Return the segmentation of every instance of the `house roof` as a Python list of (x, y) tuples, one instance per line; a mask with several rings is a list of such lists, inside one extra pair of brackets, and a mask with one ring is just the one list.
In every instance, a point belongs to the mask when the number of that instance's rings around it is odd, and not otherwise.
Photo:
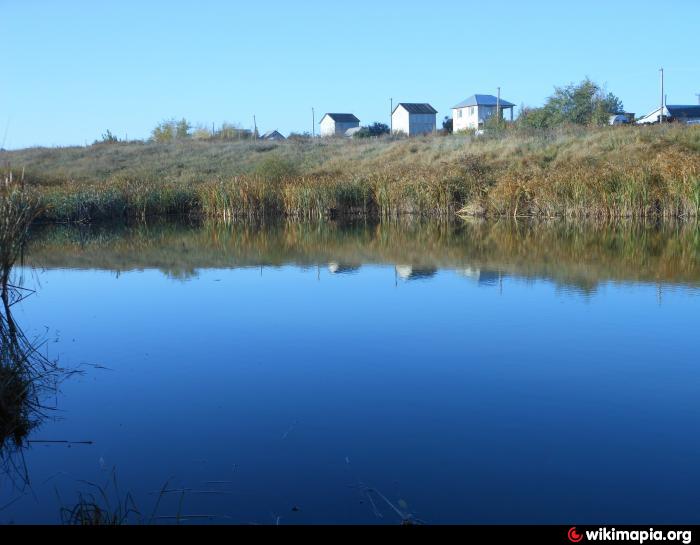
[[(665, 105), (664, 116), (677, 119), (690, 118), (700, 118), (700, 105)], [(661, 108), (659, 107), (637, 120), (637, 123), (657, 123)]]
[(437, 114), (437, 110), (434, 109), (430, 104), (426, 103), (399, 103), (394, 109), (392, 113), (394, 112), (401, 106), (411, 114)]
[(261, 138), (266, 139), (271, 137), (276, 136), (284, 138), (284, 136), (276, 130), (272, 130), (263, 134)]
[[(480, 105), (485, 106), (496, 106), (499, 102), (498, 98), (496, 96), (483, 94), (475, 94), (453, 107), (453, 109), (458, 109), (471, 106), (476, 106)], [(501, 98), (500, 100), (500, 107), (505, 108), (515, 107), (515, 104)]]
[(672, 117), (689, 118), (700, 118), (700, 105), (665, 105), (668, 112)]
[(357, 122), (361, 121), (353, 114), (347, 113), (327, 113), (321, 118), (320, 122), (327, 116), (336, 122), (345, 123), (353, 122)]

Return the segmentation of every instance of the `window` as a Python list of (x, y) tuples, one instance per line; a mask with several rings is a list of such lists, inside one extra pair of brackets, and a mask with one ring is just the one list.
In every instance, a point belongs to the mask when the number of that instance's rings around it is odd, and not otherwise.
[(463, 113), (463, 111), (464, 110), (460, 109), (458, 111), (458, 117), (461, 118)]

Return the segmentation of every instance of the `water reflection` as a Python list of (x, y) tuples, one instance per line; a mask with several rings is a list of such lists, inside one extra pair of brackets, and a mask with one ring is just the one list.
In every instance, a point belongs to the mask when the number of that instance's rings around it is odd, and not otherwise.
[(415, 516), (430, 522), (516, 523), (617, 520), (635, 523), (653, 518), (669, 523), (696, 520), (699, 438), (691, 432), (700, 417), (696, 337), (697, 298), (685, 296), (700, 284), (697, 225), (518, 223), (510, 222), (464, 224), (406, 223), (222, 225), (165, 223), (131, 226), (59, 226), (35, 230), (25, 258), (41, 291), (15, 310), (30, 333), (49, 323), (63, 333), (53, 348), (65, 363), (101, 362), (111, 370), (66, 385), (61, 422), (45, 422), (37, 439), (90, 439), (91, 448), (32, 448), (26, 454), (37, 487), (35, 503), (28, 495), (0, 515), (16, 521), (55, 521), (54, 488), (71, 495), (77, 479), (101, 483), (109, 467), (119, 468), (122, 487), (146, 506), (170, 476), (176, 476), (164, 512), (180, 513), (178, 492), (191, 489), (184, 512), (243, 522), (408, 522)]
[(158, 268), (171, 278), (185, 280), (196, 277), (200, 270), (218, 268), (297, 266), (303, 268), (324, 268), (333, 274), (361, 274), (361, 266), (371, 264), (393, 265), (398, 280), (429, 280), (442, 270), (450, 270), (483, 286), (496, 286), (506, 277), (550, 280), (567, 290), (587, 294), (594, 293), (603, 282), (640, 282), (697, 285), (700, 281), (700, 234), (696, 223), (672, 224), (617, 223), (613, 225), (500, 221), (469, 223), (402, 222), (368, 223), (312, 223), (234, 224), (230, 225), (166, 223), (133, 226), (55, 226), (34, 231), (27, 257), (28, 264), (41, 268), (105, 269), (117, 272)]
[(56, 392), (58, 383), (69, 374), (60, 369), (56, 362), (50, 360), (41, 353), (42, 343), (28, 339), (13, 317), (12, 306), (23, 299), (28, 294), (19, 287), (10, 286), (3, 291), (2, 306), (0, 313), (0, 473), (8, 477), (15, 488), (21, 489), (30, 484), (29, 471), (24, 461), (23, 456), (29, 434), (43, 422), (53, 407), (47, 404), (47, 399)]

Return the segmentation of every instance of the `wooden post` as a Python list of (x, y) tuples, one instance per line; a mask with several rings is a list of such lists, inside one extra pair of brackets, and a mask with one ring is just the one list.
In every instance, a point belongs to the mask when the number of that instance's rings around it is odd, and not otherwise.
[(665, 103), (664, 96), (664, 69), (660, 67), (661, 87), (661, 107), (659, 119), (659, 122), (661, 125), (664, 121), (664, 105), (665, 107), (664, 101)]
[(497, 87), (497, 106), (496, 104), (497, 112), (496, 110), (497, 116), (497, 124), (500, 128), (500, 87)]

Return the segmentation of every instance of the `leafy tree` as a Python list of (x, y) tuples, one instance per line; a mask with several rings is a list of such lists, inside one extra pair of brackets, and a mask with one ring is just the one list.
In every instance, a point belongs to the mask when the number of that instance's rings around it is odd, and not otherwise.
[(359, 131), (354, 134), (354, 137), (360, 138), (364, 138), (377, 137), (390, 133), (390, 129), (388, 125), (383, 123), (375, 122), (373, 124), (366, 126), (362, 127)]
[(240, 128), (238, 125), (224, 122), (218, 130), (214, 132), (214, 137), (223, 140), (248, 139), (253, 137), (252, 131)]
[(443, 133), (446, 134), (451, 134), (453, 131), (453, 118), (448, 116), (445, 116), (443, 122), (442, 121)]
[(95, 144), (102, 143), (118, 143), (119, 141), (118, 137), (116, 137), (109, 129), (104, 133), (102, 134), (101, 139), (102, 140), (97, 141), (96, 139)]
[(606, 92), (604, 88), (587, 78), (578, 84), (572, 84), (562, 87), (556, 87), (553, 95), (549, 97), (542, 108), (523, 108), (519, 120), (521, 125), (538, 128), (545, 128), (568, 123), (582, 125), (601, 125), (607, 122), (609, 115), (623, 111), (622, 101), (612, 93)]
[(175, 129), (175, 134), (176, 138), (180, 139), (182, 138), (186, 138), (190, 135), (189, 132), (193, 126), (184, 118), (177, 122)]
[(169, 142), (175, 139), (183, 139), (189, 137), (192, 126), (185, 118), (178, 121), (174, 119), (163, 121), (157, 127), (153, 129), (151, 137), (156, 142)]

